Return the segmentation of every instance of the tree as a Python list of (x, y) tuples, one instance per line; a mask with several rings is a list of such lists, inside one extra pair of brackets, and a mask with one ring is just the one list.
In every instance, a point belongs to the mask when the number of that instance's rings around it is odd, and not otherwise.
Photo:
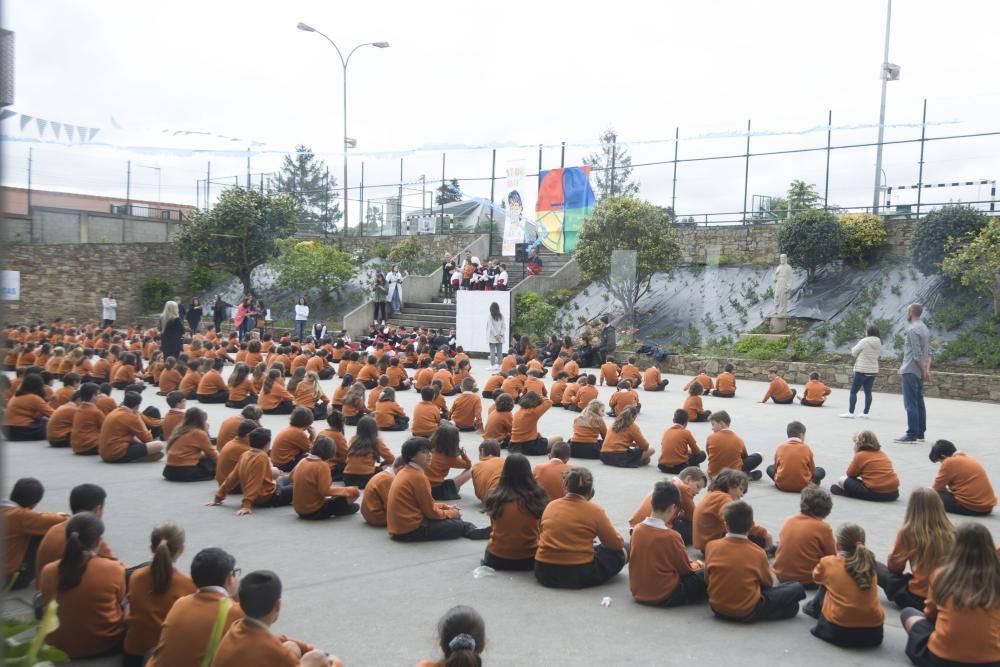
[(319, 288), (321, 300), (329, 301), (333, 292), (339, 292), (350, 278), (354, 277), (356, 269), (351, 255), (330, 244), (313, 241), (297, 241), (293, 239), (284, 239), (277, 242), (280, 253), (272, 263), (277, 273), (277, 281), (280, 286), (303, 290)]
[[(678, 237), (667, 214), (662, 209), (646, 201), (627, 197), (607, 197), (599, 202), (581, 229), (575, 256), (586, 278), (597, 281), (606, 287), (623, 307), (627, 315), (634, 321), (636, 303), (650, 291), (652, 278), (655, 273), (672, 270), (679, 262), (681, 255)], [(612, 275), (612, 254), (614, 250), (637, 250), (635, 275), (624, 276)]]
[(458, 179), (454, 178), (449, 182), (443, 182), (436, 190), (437, 194), (435, 198), (435, 203), (440, 206), (444, 204), (461, 201), (462, 200), (461, 191), (459, 184)]
[(944, 207), (933, 211), (917, 223), (910, 245), (913, 262), (919, 270), (928, 275), (940, 272), (943, 259), (950, 239), (964, 239), (977, 232), (986, 225), (987, 219), (983, 213), (969, 206), (956, 205)]
[(835, 215), (827, 211), (814, 209), (798, 212), (782, 223), (778, 231), (778, 243), (780, 252), (787, 254), (792, 264), (806, 268), (809, 282), (814, 280), (817, 268), (840, 257), (844, 242), (844, 230)]
[(595, 188), (595, 193), (599, 201), (607, 197), (635, 197), (639, 192), (639, 183), (630, 179), (632, 171), (632, 159), (625, 147), (617, 142), (617, 136), (614, 130), (609, 128), (600, 137), (601, 147), (599, 152), (592, 153), (583, 160), (584, 164), (589, 166), (593, 173)]
[(285, 155), (281, 168), (275, 175), (275, 191), (289, 193), (299, 203), (301, 214), (300, 223), (303, 228), (328, 233), (336, 232), (337, 222), (342, 218), (336, 179), (330, 175), (328, 179), (327, 169), (323, 161), (316, 159), (311, 149), (304, 145), (299, 145), (294, 154)]
[(294, 235), (299, 214), (299, 206), (295, 199), (285, 194), (261, 194), (257, 191), (233, 186), (224, 191), (211, 211), (199, 210), (194, 214), (191, 221), (182, 227), (174, 240), (178, 255), (192, 259), (196, 264), (221, 269), (239, 278), (243, 285), (245, 293), (251, 293), (251, 274), (254, 269), (272, 259), (277, 253), (276, 239)]
[(844, 252), (845, 256), (856, 261), (870, 259), (887, 240), (887, 233), (885, 221), (881, 216), (868, 213), (850, 213), (842, 215), (839, 219), (845, 233)]
[(970, 234), (963, 238), (950, 240), (947, 253), (941, 264), (941, 270), (946, 276), (958, 280), (963, 285), (988, 294), (993, 298), (993, 318), (1000, 320), (1000, 222), (995, 218), (990, 218), (987, 224), (978, 231)]
[(370, 234), (375, 235), (380, 235), (383, 228), (384, 220), (384, 214), (381, 206), (369, 204), (365, 216), (365, 231)]
[(804, 181), (796, 179), (791, 182), (787, 191), (786, 204), (786, 210), (789, 205), (793, 215), (803, 210), (815, 208), (820, 201), (820, 197), (813, 184), (809, 184)]

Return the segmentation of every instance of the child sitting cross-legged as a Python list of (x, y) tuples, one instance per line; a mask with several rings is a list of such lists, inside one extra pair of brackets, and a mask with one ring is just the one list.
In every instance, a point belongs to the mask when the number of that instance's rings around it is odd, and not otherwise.
[(773, 568), (781, 582), (796, 581), (808, 589), (814, 588), (812, 573), (819, 561), (824, 557), (833, 555), (836, 550), (832, 528), (824, 521), (832, 509), (832, 499), (828, 492), (819, 487), (809, 486), (800, 493), (800, 513), (787, 518), (780, 532)]
[(862, 431), (854, 435), (854, 456), (844, 476), (830, 488), (831, 494), (877, 502), (892, 502), (899, 498), (899, 479), (888, 456), (881, 448), (876, 435), (871, 431)]
[(685, 409), (679, 409), (674, 411), (673, 420), (673, 425), (665, 430), (661, 439), (661, 452), (658, 467), (661, 472), (677, 474), (686, 468), (692, 466), (697, 466), (706, 460), (707, 454), (699, 448), (693, 435), (686, 427), (690, 417)]
[(637, 414), (634, 407), (630, 406), (625, 408), (617, 418), (608, 432), (601, 449), (600, 459), (604, 464), (616, 467), (633, 468), (648, 465), (655, 450), (650, 445), (635, 422)]
[(496, 484), (484, 497), (485, 513), (490, 517), (492, 529), (481, 564), (494, 569), (532, 571), (535, 566), (535, 554), (538, 542), (540, 520), (550, 498), (532, 474), (529, 461), (525, 456), (515, 453), (504, 459), (496, 458), (503, 466)]
[[(357, 486), (334, 487), (329, 462), (335, 454), (335, 446), (331, 438), (319, 437), (312, 447), (308, 456), (298, 462), (289, 477), (293, 485), (292, 499), (294, 509), (301, 519), (317, 520), (356, 513), (360, 509), (355, 501), (360, 494)], [(370, 430), (375, 431), (373, 425)]]
[[(342, 474), (344, 484), (364, 489), (371, 478), (384, 467), (393, 463), (395, 457), (378, 434), (378, 429), (373, 418), (369, 416), (360, 418), (355, 434), (349, 444), (345, 466)], [(390, 387), (386, 390), (392, 391)]]
[[(433, 500), (460, 500), (459, 488), (471, 479), (471, 462), (460, 444), (460, 435), (456, 427), (451, 422), (442, 422), (429, 438), (433, 451), (429, 464), (424, 467), (424, 471), (430, 483)], [(447, 475), (452, 468), (463, 471), (455, 477), (448, 480)]]
[(599, 459), (603, 441), (607, 434), (607, 426), (603, 416), (603, 404), (597, 399), (591, 401), (580, 415), (574, 419), (572, 436), (569, 442), (572, 457), (584, 459)]
[(806, 427), (801, 422), (793, 421), (786, 426), (787, 440), (779, 445), (775, 451), (775, 463), (767, 467), (766, 472), (779, 490), (789, 492), (799, 492), (811, 483), (818, 484), (825, 476), (825, 469), (815, 466), (812, 449), (804, 442)]
[(708, 421), (712, 411), (705, 410), (700, 396), (704, 393), (704, 389), (700, 382), (694, 381), (689, 386), (687, 390), (689, 394), (684, 402), (683, 409), (687, 410), (689, 422), (703, 422)]

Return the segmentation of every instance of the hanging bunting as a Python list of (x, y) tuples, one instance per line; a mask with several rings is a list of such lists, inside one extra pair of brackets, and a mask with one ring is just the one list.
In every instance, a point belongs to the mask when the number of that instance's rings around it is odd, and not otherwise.
[(62, 126), (61, 122), (51, 121), (50, 124), (53, 130), (55, 136), (58, 141), (60, 138), (60, 133)]
[(109, 118), (111, 122), (113, 127), (116, 129), (122, 129), (122, 127), (118, 122), (113, 115), (109, 115)]
[(67, 123), (63, 123), (63, 126), (66, 136), (68, 142), (72, 142), (75, 128), (75, 126)]
[(23, 131), (28, 124), (30, 123), (33, 118), (34, 117), (26, 115), (21, 113), (20, 124), (20, 129)]
[(77, 126), (77, 131), (79, 139), (81, 143), (85, 142), (88, 129), (81, 126)]
[(0, 121), (4, 120), (12, 116), (16, 115), (16, 112), (11, 111), (4, 108), (0, 113)]
[(44, 138), (45, 131), (49, 124), (49, 121), (39, 118), (35, 119), (39, 137)]
[(89, 136), (87, 137), (87, 141), (89, 141), (93, 139), (97, 134), (100, 130), (99, 128), (90, 128), (89, 131)]

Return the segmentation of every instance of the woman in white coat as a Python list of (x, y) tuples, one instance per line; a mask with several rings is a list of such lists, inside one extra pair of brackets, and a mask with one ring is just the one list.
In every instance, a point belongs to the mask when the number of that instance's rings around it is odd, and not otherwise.
[(117, 318), (117, 301), (113, 295), (113, 293), (109, 291), (102, 299), (102, 324), (103, 328), (108, 328), (112, 326)]
[(863, 388), (865, 395), (865, 403), (863, 413), (857, 416), (868, 419), (872, 400), (872, 388), (879, 369), (879, 361), (882, 344), (878, 327), (872, 324), (867, 327), (866, 336), (857, 343), (852, 349), (852, 354), (855, 359), (853, 380), (849, 397), (849, 411), (839, 416), (843, 418), (854, 418), (858, 391)]
[(400, 271), (399, 265), (393, 265), (392, 269), (386, 276), (386, 281), (388, 284), (388, 299), (391, 305), (392, 315), (397, 315), (402, 307), (403, 299), (402, 287), (404, 279), (403, 275)]
[(489, 309), (490, 313), (486, 326), (487, 339), (489, 344), (490, 362), (490, 371), (496, 371), (500, 369), (505, 339), (507, 333), (506, 326), (504, 319), (497, 302), (492, 302)]

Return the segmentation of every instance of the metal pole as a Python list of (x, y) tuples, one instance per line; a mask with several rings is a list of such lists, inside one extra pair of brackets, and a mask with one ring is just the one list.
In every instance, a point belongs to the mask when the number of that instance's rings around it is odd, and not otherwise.
[(565, 168), (565, 153), (566, 141), (561, 142), (560, 166), (560, 168)]
[(364, 174), (365, 164), (362, 160), (361, 171), (361, 175), (359, 195), (359, 236), (363, 236), (364, 234), (365, 213), (364, 200)]
[(923, 110), (921, 130), (919, 167), (917, 189), (917, 195), (916, 216), (919, 220), (922, 198), (922, 178), (924, 163), (925, 135), (927, 114), (927, 101), (925, 97), (923, 104)]
[(616, 145), (617, 138), (616, 134), (612, 134), (612, 144), (611, 163), (610, 186), (610, 196), (614, 198), (615, 180), (616, 152), (617, 152)]
[(677, 167), (679, 143), (679, 126), (675, 128), (675, 147), (673, 165), (673, 181), (672, 186), (671, 207), (674, 217), (675, 221), (677, 218), (675, 203), (676, 197), (677, 173)]
[(27, 196), (27, 213), (30, 217), (31, 213), (32, 185), (32, 173), (33, 149), (29, 146), (28, 165)]
[(264, 190), (264, 176), (263, 171), (260, 175), (259, 184), (259, 191), (261, 195), (262, 196), (263, 196)]
[(496, 156), (496, 149), (492, 149), (491, 176), (490, 200), (491, 204), (490, 211), (490, 254), (492, 254), (493, 243), (494, 223), (495, 199), (495, 178)]
[(426, 174), (421, 174), (422, 192), (421, 215), (426, 215), (429, 211), (426, 200)]
[(131, 170), (131, 162), (130, 159), (127, 163), (127, 174), (126, 197), (126, 209), (125, 214), (130, 215), (131, 204), (130, 203)]
[(745, 226), (747, 223), (747, 208), (748, 186), (749, 173), (750, 153), (750, 140), (751, 120), (748, 119), (747, 128), (747, 139), (746, 146), (745, 169), (744, 191), (743, 210), (743, 216), (742, 221)]
[(403, 213), (402, 208), (403, 186), (404, 168), (404, 159), (400, 157), (400, 174), (397, 207), (397, 215), (395, 236), (400, 236), (402, 232), (402, 217)]
[(881, 184), (881, 176), (884, 132), (887, 84), (888, 80), (886, 69), (888, 63), (891, 17), (891, 8), (892, 0), (887, 0), (886, 28), (884, 53), (881, 76), (882, 80), (880, 110), (880, 115), (877, 144), (877, 151), (875, 171), (875, 182), (873, 196), (873, 213), (878, 213)]
[(330, 183), (329, 168), (328, 166), (325, 171), (325, 184), (324, 207), (324, 235), (328, 236), (330, 229), (329, 193), (330, 195), (329, 186)]
[(446, 190), (445, 186), (446, 158), (446, 153), (442, 153), (442, 162), (441, 185), (441, 195), (440, 212), (439, 233), (443, 232), (444, 226), (444, 200), (443, 195)]
[(831, 141), (832, 139), (832, 110), (828, 110), (828, 130), (827, 137), (826, 160), (825, 185), (824, 190), (824, 209), (827, 209), (828, 205), (829, 178), (830, 174)]
[(539, 149), (538, 170), (539, 174), (542, 170), (543, 154), (543, 148), (542, 144), (539, 144)]
[(209, 211), (211, 210), (210, 192), (211, 176), (211, 163), (209, 160), (207, 167), (206, 190), (206, 210)]
[[(343, 201), (343, 234), (345, 238), (347, 237), (348, 223), (349, 218), (348, 213), (348, 152), (347, 117), (347, 64), (345, 60), (343, 63)], [(358, 228), (363, 227), (363, 216), (362, 221)], [(358, 198), (363, 201), (363, 197)]]

